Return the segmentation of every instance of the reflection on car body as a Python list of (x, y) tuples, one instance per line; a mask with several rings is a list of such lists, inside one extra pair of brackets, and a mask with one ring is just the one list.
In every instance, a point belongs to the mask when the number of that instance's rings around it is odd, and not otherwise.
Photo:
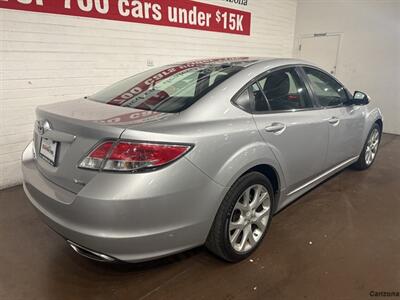
[[(33, 142), (23, 152), (22, 165), (25, 192), (48, 225), (64, 237), (76, 252), (90, 258), (106, 262), (118, 260), (133, 262), (144, 261), (172, 254), (204, 244), (214, 253), (228, 261), (239, 261), (252, 253), (264, 237), (275, 213), (321, 182), (345, 167), (352, 165), (358, 169), (366, 169), (372, 165), (377, 153), (383, 126), (381, 112), (368, 106), (370, 99), (365, 93), (357, 92), (353, 95), (334, 77), (310, 63), (293, 59), (246, 58), (242, 57), (190, 61), (149, 70), (121, 81), (87, 98), (38, 107), (36, 113), (39, 124), (49, 124), (46, 132), (35, 126)], [(47, 145), (54, 145), (54, 164), (36, 154)]]

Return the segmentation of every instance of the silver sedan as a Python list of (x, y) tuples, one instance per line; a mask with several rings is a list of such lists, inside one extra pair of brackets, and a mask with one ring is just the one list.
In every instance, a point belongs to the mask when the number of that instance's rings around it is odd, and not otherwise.
[(65, 238), (69, 245), (80, 254), (96, 260), (138, 262), (162, 257), (204, 244), (214, 253), (227, 261), (235, 262), (250, 256), (265, 236), (273, 215), (294, 200), (340, 170), (351, 165), (358, 169), (366, 169), (372, 165), (377, 153), (383, 126), (381, 112), (369, 106), (370, 98), (358, 90), (352, 95), (337, 79), (315, 66), (301, 60), (249, 58), (244, 57), (197, 60), (170, 65), (144, 72), (121, 81), (93, 95), (81, 99), (37, 107), (33, 140), (23, 153), (22, 162), (24, 189), (31, 202), (49, 226)]

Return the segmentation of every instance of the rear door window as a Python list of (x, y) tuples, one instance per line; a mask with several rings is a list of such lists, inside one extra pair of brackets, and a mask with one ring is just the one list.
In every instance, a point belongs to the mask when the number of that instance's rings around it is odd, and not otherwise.
[(311, 100), (303, 82), (301, 80), (294, 68), (289, 68), (287, 69), (277, 70), (268, 75), (263, 86), (261, 86), (266, 96), (272, 111), (276, 111), (293, 110), (309, 108), (313, 106)]
[[(261, 112), (268, 111), (269, 109), (268, 103), (263, 92), (260, 87), (261, 86), (262, 86), (260, 82), (255, 82), (250, 88), (254, 101), (254, 110), (257, 112)], [(265, 83), (265, 79), (262, 79), (261, 82), (264, 81)]]
[[(267, 75), (252, 86), (255, 102), (255, 111), (259, 112), (268, 110), (273, 111), (286, 111), (302, 109), (313, 107), (313, 104), (304, 83), (299, 76), (294, 68), (287, 68), (283, 69), (277, 70)], [(265, 99), (266, 96), (267, 102)]]

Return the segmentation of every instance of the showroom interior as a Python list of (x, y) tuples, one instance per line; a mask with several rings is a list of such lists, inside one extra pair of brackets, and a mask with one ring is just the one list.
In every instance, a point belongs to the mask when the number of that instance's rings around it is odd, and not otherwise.
[[(400, 0), (139, 0), (1, 0), (0, 5), (0, 238), (0, 299), (300, 299), (361, 299), (376, 298), (397, 299), (400, 294)], [(274, 215), (267, 236), (255, 251), (241, 262), (231, 263), (223, 261), (201, 246), (146, 262), (130, 263), (107, 263), (93, 261), (78, 255), (66, 243), (64, 239), (44, 223), (24, 191), (20, 157), (32, 139), (37, 107), (90, 96), (120, 80), (151, 69), (180, 62), (226, 59), (252, 61), (253, 58), (292, 58), (313, 63), (339, 80), (351, 92), (360, 91), (368, 95), (370, 109), (383, 115), (383, 128), (376, 160), (371, 167), (363, 171), (345, 168), (309, 191)], [(174, 174), (170, 180), (178, 180), (179, 174)]]

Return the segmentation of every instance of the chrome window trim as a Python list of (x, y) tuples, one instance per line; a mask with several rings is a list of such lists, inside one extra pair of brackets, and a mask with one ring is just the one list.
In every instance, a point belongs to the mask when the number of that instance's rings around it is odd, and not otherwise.
[(297, 109), (284, 110), (266, 111), (255, 111), (252, 113), (253, 115), (266, 114), (276, 114), (281, 113), (279, 114), (286, 113), (291, 113), (300, 112), (311, 111), (322, 110), (321, 108), (317, 107), (311, 107), (307, 108)]

